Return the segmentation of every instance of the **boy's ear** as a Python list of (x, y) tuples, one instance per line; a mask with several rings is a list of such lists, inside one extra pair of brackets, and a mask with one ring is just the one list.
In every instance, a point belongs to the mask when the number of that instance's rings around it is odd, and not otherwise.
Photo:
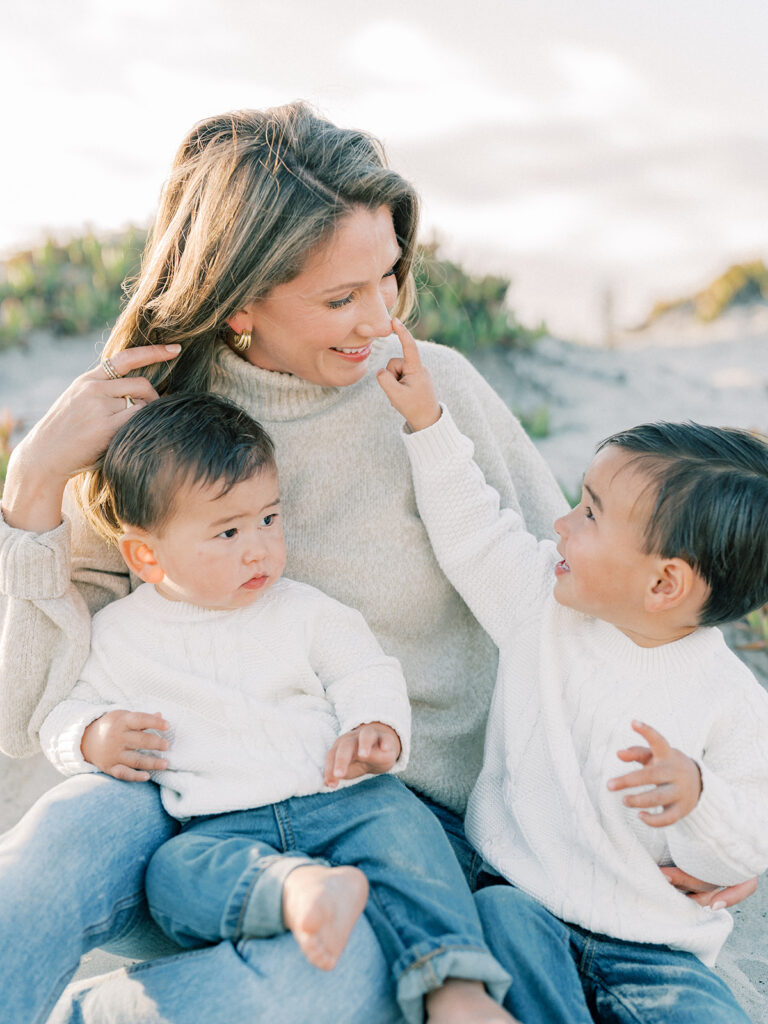
[(160, 583), (164, 577), (164, 572), (157, 559), (152, 538), (143, 531), (132, 530), (123, 534), (119, 541), (120, 550), (123, 557), (130, 570), (145, 582), (152, 583)]
[(645, 595), (645, 610), (652, 613), (666, 611), (678, 607), (690, 597), (701, 581), (698, 575), (688, 562), (680, 558), (660, 560), (656, 566)]

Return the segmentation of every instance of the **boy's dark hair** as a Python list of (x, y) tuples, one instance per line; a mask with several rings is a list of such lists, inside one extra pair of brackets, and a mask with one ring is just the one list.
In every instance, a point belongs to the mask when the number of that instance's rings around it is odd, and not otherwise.
[(140, 409), (112, 438), (99, 471), (104, 503), (103, 512), (118, 535), (123, 524), (159, 532), (174, 514), (176, 494), (181, 485), (221, 483), (221, 495), (226, 494), (235, 484), (275, 465), (274, 444), (260, 424), (234, 404), (210, 393), (178, 393), (160, 398)]
[(699, 625), (716, 625), (731, 621), (768, 602), (768, 442), (744, 430), (706, 426), (691, 422), (681, 423), (658, 422), (642, 425), (612, 435), (598, 445), (598, 451), (611, 444), (633, 453), (656, 487), (656, 500), (645, 531), (645, 552), (666, 558), (679, 557), (688, 562), (711, 588), (700, 614)]

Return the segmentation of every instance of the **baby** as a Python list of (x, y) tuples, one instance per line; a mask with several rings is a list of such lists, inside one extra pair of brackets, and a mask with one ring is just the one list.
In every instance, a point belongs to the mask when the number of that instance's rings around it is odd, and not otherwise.
[(485, 945), (471, 893), (440, 824), (424, 804), (390, 773), (403, 770), (409, 754), (410, 708), (398, 661), (385, 655), (360, 614), (307, 585), (283, 578), (286, 550), (281, 524), (278, 479), (272, 442), (260, 426), (237, 407), (213, 395), (180, 395), (159, 399), (137, 412), (112, 440), (100, 474), (122, 556), (143, 585), (94, 616), (90, 656), (70, 697), (48, 715), (40, 740), (50, 760), (65, 773), (101, 770), (123, 780), (158, 782), (166, 810), (181, 822), (181, 832), (157, 851), (147, 869), (146, 888), (151, 914), (166, 933), (183, 947), (276, 934), (289, 928), (309, 961), (324, 970), (333, 968), (364, 909), (390, 964), (401, 1010), (408, 1021), (430, 1020), (499, 1022), (512, 1020), (486, 991), (501, 999), (510, 980)]
[[(749, 878), (768, 867), (768, 696), (714, 628), (768, 602), (768, 444), (746, 432), (685, 424), (652, 424), (619, 433), (602, 443), (584, 478), (581, 502), (554, 524), (560, 540), (536, 542), (515, 512), (504, 508), (472, 459), (473, 446), (438, 403), (410, 334), (395, 320), (404, 355), (379, 373), (379, 384), (411, 429), (403, 435), (411, 462), (419, 510), (441, 566), (500, 649), (499, 672), (486, 735), (484, 764), (469, 803), (465, 830), (486, 864), (478, 901), (491, 948), (515, 978), (504, 1004), (527, 1024), (588, 1021), (742, 1022), (748, 1019), (710, 967), (733, 925), (726, 910), (699, 906), (668, 884), (658, 866), (672, 864), (705, 881), (725, 886)], [(640, 768), (617, 776), (620, 762), (638, 762)]]

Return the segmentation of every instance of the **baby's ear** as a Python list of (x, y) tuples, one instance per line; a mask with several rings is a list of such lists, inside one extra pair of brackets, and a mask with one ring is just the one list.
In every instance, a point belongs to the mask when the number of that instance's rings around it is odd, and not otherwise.
[(122, 534), (119, 543), (121, 553), (129, 569), (145, 582), (155, 584), (163, 581), (164, 572), (157, 559), (154, 544), (150, 535), (140, 530), (130, 530)]
[(702, 581), (691, 565), (681, 558), (659, 559), (655, 569), (655, 573), (649, 582), (645, 597), (645, 611), (653, 613), (667, 611), (678, 607), (694, 595)]

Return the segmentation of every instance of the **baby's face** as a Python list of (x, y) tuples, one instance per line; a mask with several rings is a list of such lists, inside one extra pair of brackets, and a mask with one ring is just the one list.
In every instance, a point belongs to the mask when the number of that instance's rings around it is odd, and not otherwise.
[(221, 494), (221, 482), (205, 486), (196, 484), (183, 488), (174, 501), (176, 510), (160, 536), (151, 538), (155, 556), (165, 575), (156, 588), (166, 598), (212, 609), (235, 609), (251, 604), (266, 592), (281, 576), (285, 566), (286, 554), (279, 509), (278, 477), (274, 469), (268, 468), (236, 484), (225, 495)]
[(646, 588), (653, 583), (658, 566), (658, 558), (643, 551), (645, 525), (652, 506), (653, 490), (647, 475), (631, 465), (631, 453), (610, 444), (598, 453), (585, 474), (580, 504), (555, 522), (555, 529), (559, 536), (558, 550), (563, 559), (555, 568), (554, 596), (559, 603), (612, 623), (625, 631), (635, 630), (643, 614)]

